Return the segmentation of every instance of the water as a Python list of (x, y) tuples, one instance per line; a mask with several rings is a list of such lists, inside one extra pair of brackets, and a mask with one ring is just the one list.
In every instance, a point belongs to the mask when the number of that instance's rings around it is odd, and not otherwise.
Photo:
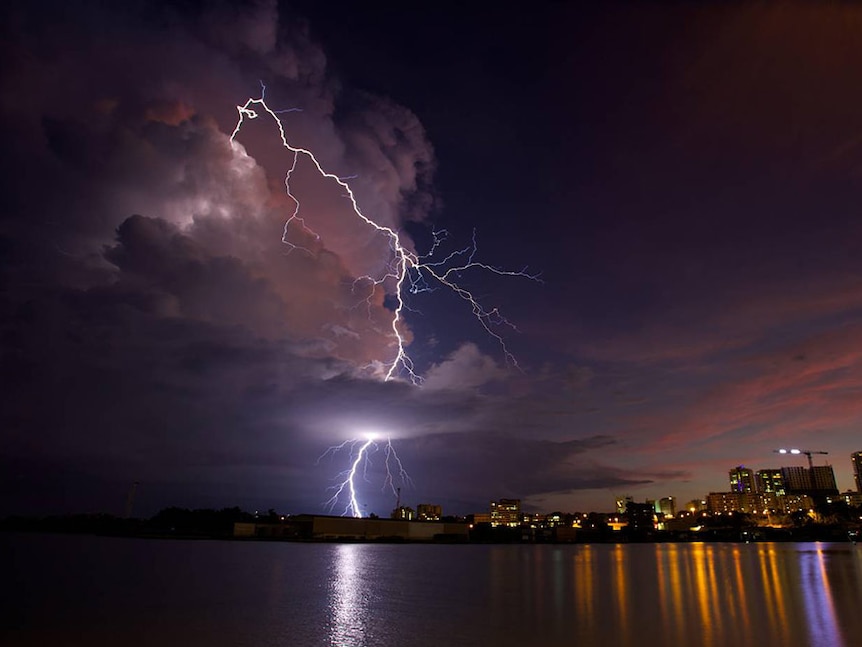
[(668, 645), (785, 647), (811, 645), (856, 647), (862, 645), (862, 545), (814, 543), (795, 544), (499, 545), (378, 545), (149, 540), (69, 536), (0, 534), (0, 643), (5, 646), (32, 645), (144, 645), (401, 647), (440, 646), (650, 646)]

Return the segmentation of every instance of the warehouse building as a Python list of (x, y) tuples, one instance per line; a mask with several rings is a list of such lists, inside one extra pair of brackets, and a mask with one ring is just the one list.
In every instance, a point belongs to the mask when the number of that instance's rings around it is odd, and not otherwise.
[(365, 540), (422, 541), (468, 541), (468, 524), (437, 521), (411, 521), (370, 517), (362, 518), (304, 514), (286, 517), (283, 522), (275, 523), (236, 523), (234, 527), (234, 538), (249, 538), (291, 539), (301, 541)]

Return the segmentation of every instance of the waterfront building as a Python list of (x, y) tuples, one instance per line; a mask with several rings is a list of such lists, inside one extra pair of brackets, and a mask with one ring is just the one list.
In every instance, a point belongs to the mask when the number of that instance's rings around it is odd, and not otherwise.
[(520, 517), (522, 524), (526, 525), (530, 525), (532, 527), (536, 527), (544, 522), (545, 515), (538, 513), (531, 513), (523, 512)]
[(857, 492), (862, 493), (862, 451), (858, 451), (851, 454), (851, 458), (856, 486)]
[(417, 504), (416, 516), (418, 520), (427, 521), (436, 521), (442, 519), (442, 508), (440, 505), (426, 504)]
[(720, 492), (712, 492), (707, 496), (708, 508), (711, 513), (726, 513), (737, 512), (762, 515), (780, 509), (779, 497), (773, 493)]
[(512, 527), (519, 527), (521, 520), (521, 503), (520, 499), (501, 499), (497, 501), (490, 502), (490, 514), (492, 527), (501, 525)]
[(742, 466), (738, 466), (729, 470), (730, 491), (744, 493), (755, 493), (756, 489), (754, 473), (752, 469)]
[(406, 506), (399, 506), (392, 511), (391, 518), (392, 519), (407, 521), (413, 521), (416, 517), (415, 511), (411, 508)]
[(656, 514), (654, 502), (636, 503), (630, 500), (626, 505), (626, 514), (627, 528), (633, 531), (654, 531), (656, 528)]
[(742, 492), (710, 492), (707, 496), (707, 509), (711, 514), (736, 512), (741, 511)]
[(292, 516), (284, 523), (234, 523), (234, 536), (240, 538), (251, 538), (315, 540), (377, 540), (440, 541), (468, 541), (469, 526), (464, 523), (420, 522), (390, 519), (342, 517), (302, 514)]
[[(609, 515), (605, 517), (605, 522), (608, 527), (611, 531), (617, 532), (621, 531), (625, 527), (629, 525), (626, 519), (626, 515), (624, 513), (622, 516), (618, 515)], [(649, 529), (648, 525), (646, 529)]]
[(835, 503), (843, 503), (851, 507), (857, 507), (862, 506), (862, 493), (847, 489), (849, 490), (836, 495), (827, 496), (826, 502), (830, 504)]
[(708, 504), (707, 500), (701, 499), (696, 499), (688, 502), (685, 507), (687, 511), (691, 513), (702, 512), (708, 510)]
[(755, 474), (755, 482), (758, 493), (773, 493), (779, 496), (783, 496), (786, 492), (781, 469), (760, 469)]
[(546, 526), (551, 528), (563, 525), (567, 525), (572, 526), (573, 522), (566, 523), (565, 515), (558, 511), (550, 513), (545, 516), (545, 522)]
[(633, 502), (633, 497), (628, 495), (623, 496), (619, 496), (615, 498), (615, 505), (617, 514), (625, 514), (626, 510), (626, 506), (628, 502)]
[(742, 507), (742, 511), (751, 514), (766, 515), (779, 509), (778, 496), (774, 493), (751, 493), (743, 496)]
[(788, 514), (795, 512), (812, 510), (814, 504), (813, 499), (809, 496), (805, 494), (788, 494), (778, 497), (778, 502), (779, 508), (783, 513)]
[(663, 514), (665, 518), (673, 518), (676, 514), (676, 502), (675, 497), (671, 496), (663, 497), (658, 500), (656, 507), (656, 512)]

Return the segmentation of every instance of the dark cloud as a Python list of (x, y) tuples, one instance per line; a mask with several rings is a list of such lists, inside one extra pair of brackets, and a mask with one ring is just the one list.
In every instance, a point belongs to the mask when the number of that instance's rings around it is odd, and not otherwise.
[[(339, 186), (312, 185), (308, 199), (321, 201), (316, 225), (325, 233), (312, 254), (290, 253), (281, 237), (292, 206), (281, 181), (290, 160), (283, 149), (266, 146), (277, 131), (253, 131), (244, 143), (229, 141), (238, 116), (235, 106), (262, 91), (302, 109), (289, 124), (291, 138), (317, 152), (322, 162), (342, 175), (357, 174), (356, 191), (384, 224), (398, 226), (403, 218), (423, 219), (430, 205), (429, 180), (435, 160), (420, 123), (407, 109), (370, 94), (346, 103), (338, 119), (333, 115), (341, 86), (326, 70), (326, 57), (295, 17), (279, 13), (276, 2), (222, 3), (209, 6), (133, 3), (121, 9), (78, 3), (4, 9), (3, 134), (8, 144), (1, 187), (10, 200), (3, 214), (3, 377), (10, 386), (2, 415), (6, 431), (3, 458), (21, 492), (37, 492), (45, 470), (68, 474), (75, 483), (112, 481), (114, 488), (135, 477), (165, 491), (169, 483), (202, 491), (230, 477), (246, 495), (277, 497), (258, 488), (254, 468), (278, 468), (281, 491), (326, 443), (348, 430), (315, 423), (321, 407), (336, 404), (346, 411), (356, 389), (358, 416), (382, 408), (378, 382), (367, 382), (395, 352), (386, 326), (391, 316), (380, 297), (370, 300), (353, 284), (357, 275), (381, 268), (360, 265), (372, 240), (357, 247), (328, 205), (341, 199)], [(15, 506), (15, 487), (3, 503)]]

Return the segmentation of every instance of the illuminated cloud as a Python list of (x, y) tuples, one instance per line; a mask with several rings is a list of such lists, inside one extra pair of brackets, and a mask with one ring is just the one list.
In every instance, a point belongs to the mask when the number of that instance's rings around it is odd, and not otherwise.
[[(248, 4), (220, 3), (202, 13), (155, 5), (143, 13), (84, 8), (58, 39), (46, 22), (10, 41), (5, 49), (17, 63), (5, 76), (7, 96), (16, 85), (51, 72), (56, 81), (6, 108), (6, 123), (16, 123), (11, 153), (34, 174), (52, 178), (50, 191), (32, 192), (26, 204), (17, 207), (37, 216), (13, 220), (16, 239), (28, 242), (39, 258), (29, 260), (48, 281), (69, 281), (81, 289), (116, 284), (160, 295), (167, 313), (247, 326), (256, 334), (306, 340), (359, 367), (394, 356), (382, 293), (370, 301), (352, 282), (357, 276), (378, 272), (389, 257), (386, 240), (346, 220), (340, 188), (308, 177), (302, 185), (321, 238), (311, 254), (289, 253), (280, 236), (293, 205), (284, 193), (285, 151), (255, 145), (274, 137), (272, 129), (234, 147), (228, 139), (237, 103), (260, 91), (258, 76), (268, 82), (270, 94), (302, 108), (289, 123), (291, 137), (314, 147), (330, 168), (356, 176), (356, 188), (383, 222), (398, 227), (402, 218), (423, 219), (431, 197), (424, 196), (433, 166), (433, 152), (416, 117), (386, 99), (367, 96), (333, 120), (337, 86), (327, 74), (325, 56), (302, 30), (280, 22), (275, 1)], [(137, 20), (160, 22), (161, 31), (139, 30)], [(23, 49), (38, 46), (43, 53), (38, 59), (22, 59)], [(106, 20), (116, 24), (112, 30), (97, 29)]]
[(503, 379), (507, 376), (507, 371), (501, 368), (493, 358), (482, 353), (474, 343), (465, 343), (448, 356), (445, 360), (438, 364), (433, 365), (426, 375), (422, 386), (427, 389), (447, 389), (460, 390), (477, 388), (491, 382)]

